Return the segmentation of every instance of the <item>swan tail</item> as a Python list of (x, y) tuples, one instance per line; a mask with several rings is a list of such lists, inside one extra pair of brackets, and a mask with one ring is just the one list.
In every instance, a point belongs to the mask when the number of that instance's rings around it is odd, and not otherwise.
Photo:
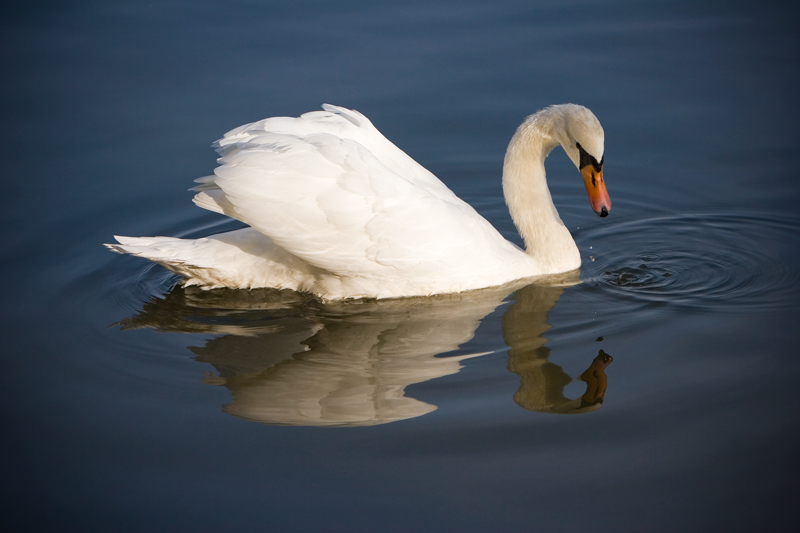
[(114, 252), (142, 257), (152, 261), (185, 278), (184, 285), (198, 285), (212, 287), (219, 285), (214, 280), (220, 276), (213, 275), (215, 269), (207, 259), (198, 254), (198, 240), (183, 239), (168, 237), (136, 237), (114, 236), (119, 244), (105, 244), (105, 246)]
[(269, 238), (250, 227), (199, 239), (183, 239), (171, 237), (134, 237), (114, 236), (118, 243), (104, 245), (114, 252), (142, 257), (152, 261), (183, 277), (183, 286), (197, 285), (208, 289), (225, 287), (242, 289), (269, 288), (303, 290), (320, 276), (321, 272), (279, 247)]
[(136, 237), (114, 236), (118, 243), (104, 244), (104, 246), (117, 253), (134, 255), (146, 258), (156, 262), (177, 263), (184, 262), (183, 253), (191, 247), (192, 240), (182, 239), (170, 237)]

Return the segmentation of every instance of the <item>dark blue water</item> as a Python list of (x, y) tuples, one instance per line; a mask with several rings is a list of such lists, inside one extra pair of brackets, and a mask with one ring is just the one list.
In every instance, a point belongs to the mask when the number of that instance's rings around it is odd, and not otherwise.
[[(31, 2), (1, 12), (3, 198), (0, 225), (4, 245), (2, 319), (3, 522), (14, 530), (479, 531), (640, 531), (789, 529), (797, 493), (800, 408), (796, 400), (800, 305), (800, 218), (798, 214), (798, 17), (788, 3), (682, 2), (426, 2)], [(173, 275), (140, 259), (111, 254), (100, 245), (116, 234), (196, 237), (238, 227), (190, 203), (192, 180), (214, 170), (213, 140), (240, 124), (275, 115), (297, 116), (326, 102), (359, 109), (386, 135), (433, 172), (512, 240), (520, 243), (504, 205), (499, 181), (505, 147), (523, 117), (551, 103), (576, 102), (591, 108), (606, 129), (605, 177), (615, 210), (604, 220), (591, 213), (579, 175), (559, 148), (547, 161), (549, 183), (561, 215), (585, 258), (578, 285), (536, 285), (437, 298), (376, 302), (324, 303), (296, 293), (183, 290)]]

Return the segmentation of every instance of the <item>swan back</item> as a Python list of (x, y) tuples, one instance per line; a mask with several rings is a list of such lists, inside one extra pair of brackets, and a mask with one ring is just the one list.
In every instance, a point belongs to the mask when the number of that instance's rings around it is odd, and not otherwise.
[[(379, 132), (370, 120), (358, 111), (324, 103), (322, 111), (307, 112), (299, 117), (273, 117), (238, 127), (228, 132), (212, 145), (223, 158), (243, 150), (247, 151), (259, 145), (267, 145), (277, 141), (293, 138), (301, 140), (310, 139), (323, 135), (329, 135), (344, 140), (350, 140), (364, 148), (385, 167), (416, 186), (437, 196), (451, 199), (456, 195), (434, 175), (401, 150)], [(336, 163), (343, 163), (343, 152), (335, 149), (326, 150), (324, 155)]]

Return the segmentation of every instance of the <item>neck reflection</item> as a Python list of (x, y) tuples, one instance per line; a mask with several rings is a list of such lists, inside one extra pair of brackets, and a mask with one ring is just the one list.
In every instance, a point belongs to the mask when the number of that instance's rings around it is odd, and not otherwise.
[(527, 410), (547, 413), (576, 414), (597, 410), (601, 407), (607, 385), (607, 379), (604, 370), (614, 359), (602, 350), (578, 379), (587, 383), (587, 390), (581, 397), (574, 399), (565, 398), (564, 389), (572, 380), (560, 366), (549, 361), (550, 348), (544, 345), (550, 340), (543, 336), (549, 328), (548, 315), (558, 301), (563, 291), (563, 287), (532, 284), (518, 290), (514, 296), (514, 302), (503, 316), (502, 322), (504, 339), (509, 348), (508, 369), (520, 377), (520, 386), (513, 398), (516, 403)]

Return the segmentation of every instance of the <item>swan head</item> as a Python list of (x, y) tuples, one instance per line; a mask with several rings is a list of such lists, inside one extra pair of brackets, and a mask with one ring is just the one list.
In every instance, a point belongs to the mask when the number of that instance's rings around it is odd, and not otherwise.
[(600, 123), (593, 113), (585, 107), (573, 104), (566, 104), (558, 107), (562, 111), (563, 123), (559, 142), (575, 165), (580, 170), (593, 211), (599, 216), (604, 217), (608, 215), (611, 209), (611, 202), (605, 184), (603, 176), (604, 148), (604, 132)]

